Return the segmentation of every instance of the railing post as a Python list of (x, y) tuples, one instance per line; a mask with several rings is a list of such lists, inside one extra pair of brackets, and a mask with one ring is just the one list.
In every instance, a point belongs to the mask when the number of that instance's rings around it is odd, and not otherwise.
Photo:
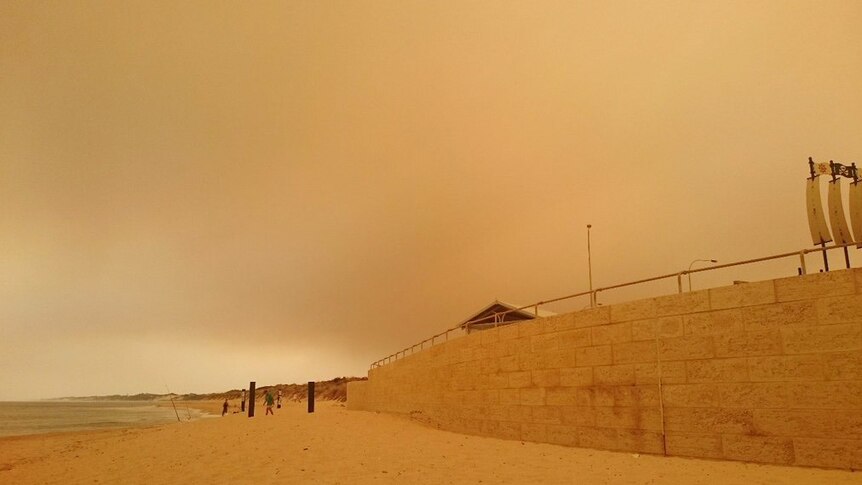
[(807, 271), (805, 257), (805, 252), (803, 249), (799, 254), (800, 258), (800, 262), (801, 274), (803, 275), (807, 274)]
[(678, 289), (678, 293), (683, 293), (682, 278), (682, 272), (681, 272), (677, 274)]

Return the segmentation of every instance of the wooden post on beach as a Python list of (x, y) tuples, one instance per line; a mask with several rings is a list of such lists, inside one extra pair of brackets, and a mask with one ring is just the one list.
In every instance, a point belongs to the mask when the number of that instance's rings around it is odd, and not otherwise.
[(308, 385), (308, 413), (314, 413), (314, 394), (315, 382), (309, 380)]
[(248, 418), (254, 417), (255, 397), (255, 390), (256, 382), (251, 381), (249, 385), (249, 389), (248, 412)]

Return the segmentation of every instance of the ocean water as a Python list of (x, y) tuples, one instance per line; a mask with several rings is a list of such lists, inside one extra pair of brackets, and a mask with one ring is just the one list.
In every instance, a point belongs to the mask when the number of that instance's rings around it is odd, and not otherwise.
[[(59, 401), (38, 401), (36, 402), (0, 402), (0, 436), (10, 436), (114, 428), (145, 426), (173, 422), (177, 422), (177, 415), (172, 407), (160, 407), (150, 402), (109, 401), (99, 402)], [(177, 409), (181, 421), (200, 419), (205, 413), (191, 409), (187, 409), (178, 402)]]

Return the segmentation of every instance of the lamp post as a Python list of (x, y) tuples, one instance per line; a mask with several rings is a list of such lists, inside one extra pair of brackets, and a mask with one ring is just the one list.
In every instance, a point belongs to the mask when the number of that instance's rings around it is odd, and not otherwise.
[(594, 298), (595, 296), (593, 292), (591, 265), (591, 241), (590, 234), (591, 224), (587, 224), (587, 232), (588, 254), (588, 275), (589, 279), (590, 299), (590, 303), (591, 307), (594, 306), (595, 300)]
[(695, 259), (690, 263), (687, 274), (688, 280), (689, 292), (693, 291), (692, 290), (691, 281), (691, 274), (690, 272), (693, 265), (698, 262), (717, 263), (718, 261), (714, 259)]

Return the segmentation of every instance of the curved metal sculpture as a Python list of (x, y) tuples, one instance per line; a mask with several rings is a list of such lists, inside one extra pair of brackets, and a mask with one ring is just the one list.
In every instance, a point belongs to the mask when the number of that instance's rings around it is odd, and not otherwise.
[(814, 245), (820, 245), (832, 241), (822, 204), (820, 189), (820, 180), (819, 176), (815, 175), (807, 180), (806, 202), (807, 207), (808, 219), (812, 240)]

